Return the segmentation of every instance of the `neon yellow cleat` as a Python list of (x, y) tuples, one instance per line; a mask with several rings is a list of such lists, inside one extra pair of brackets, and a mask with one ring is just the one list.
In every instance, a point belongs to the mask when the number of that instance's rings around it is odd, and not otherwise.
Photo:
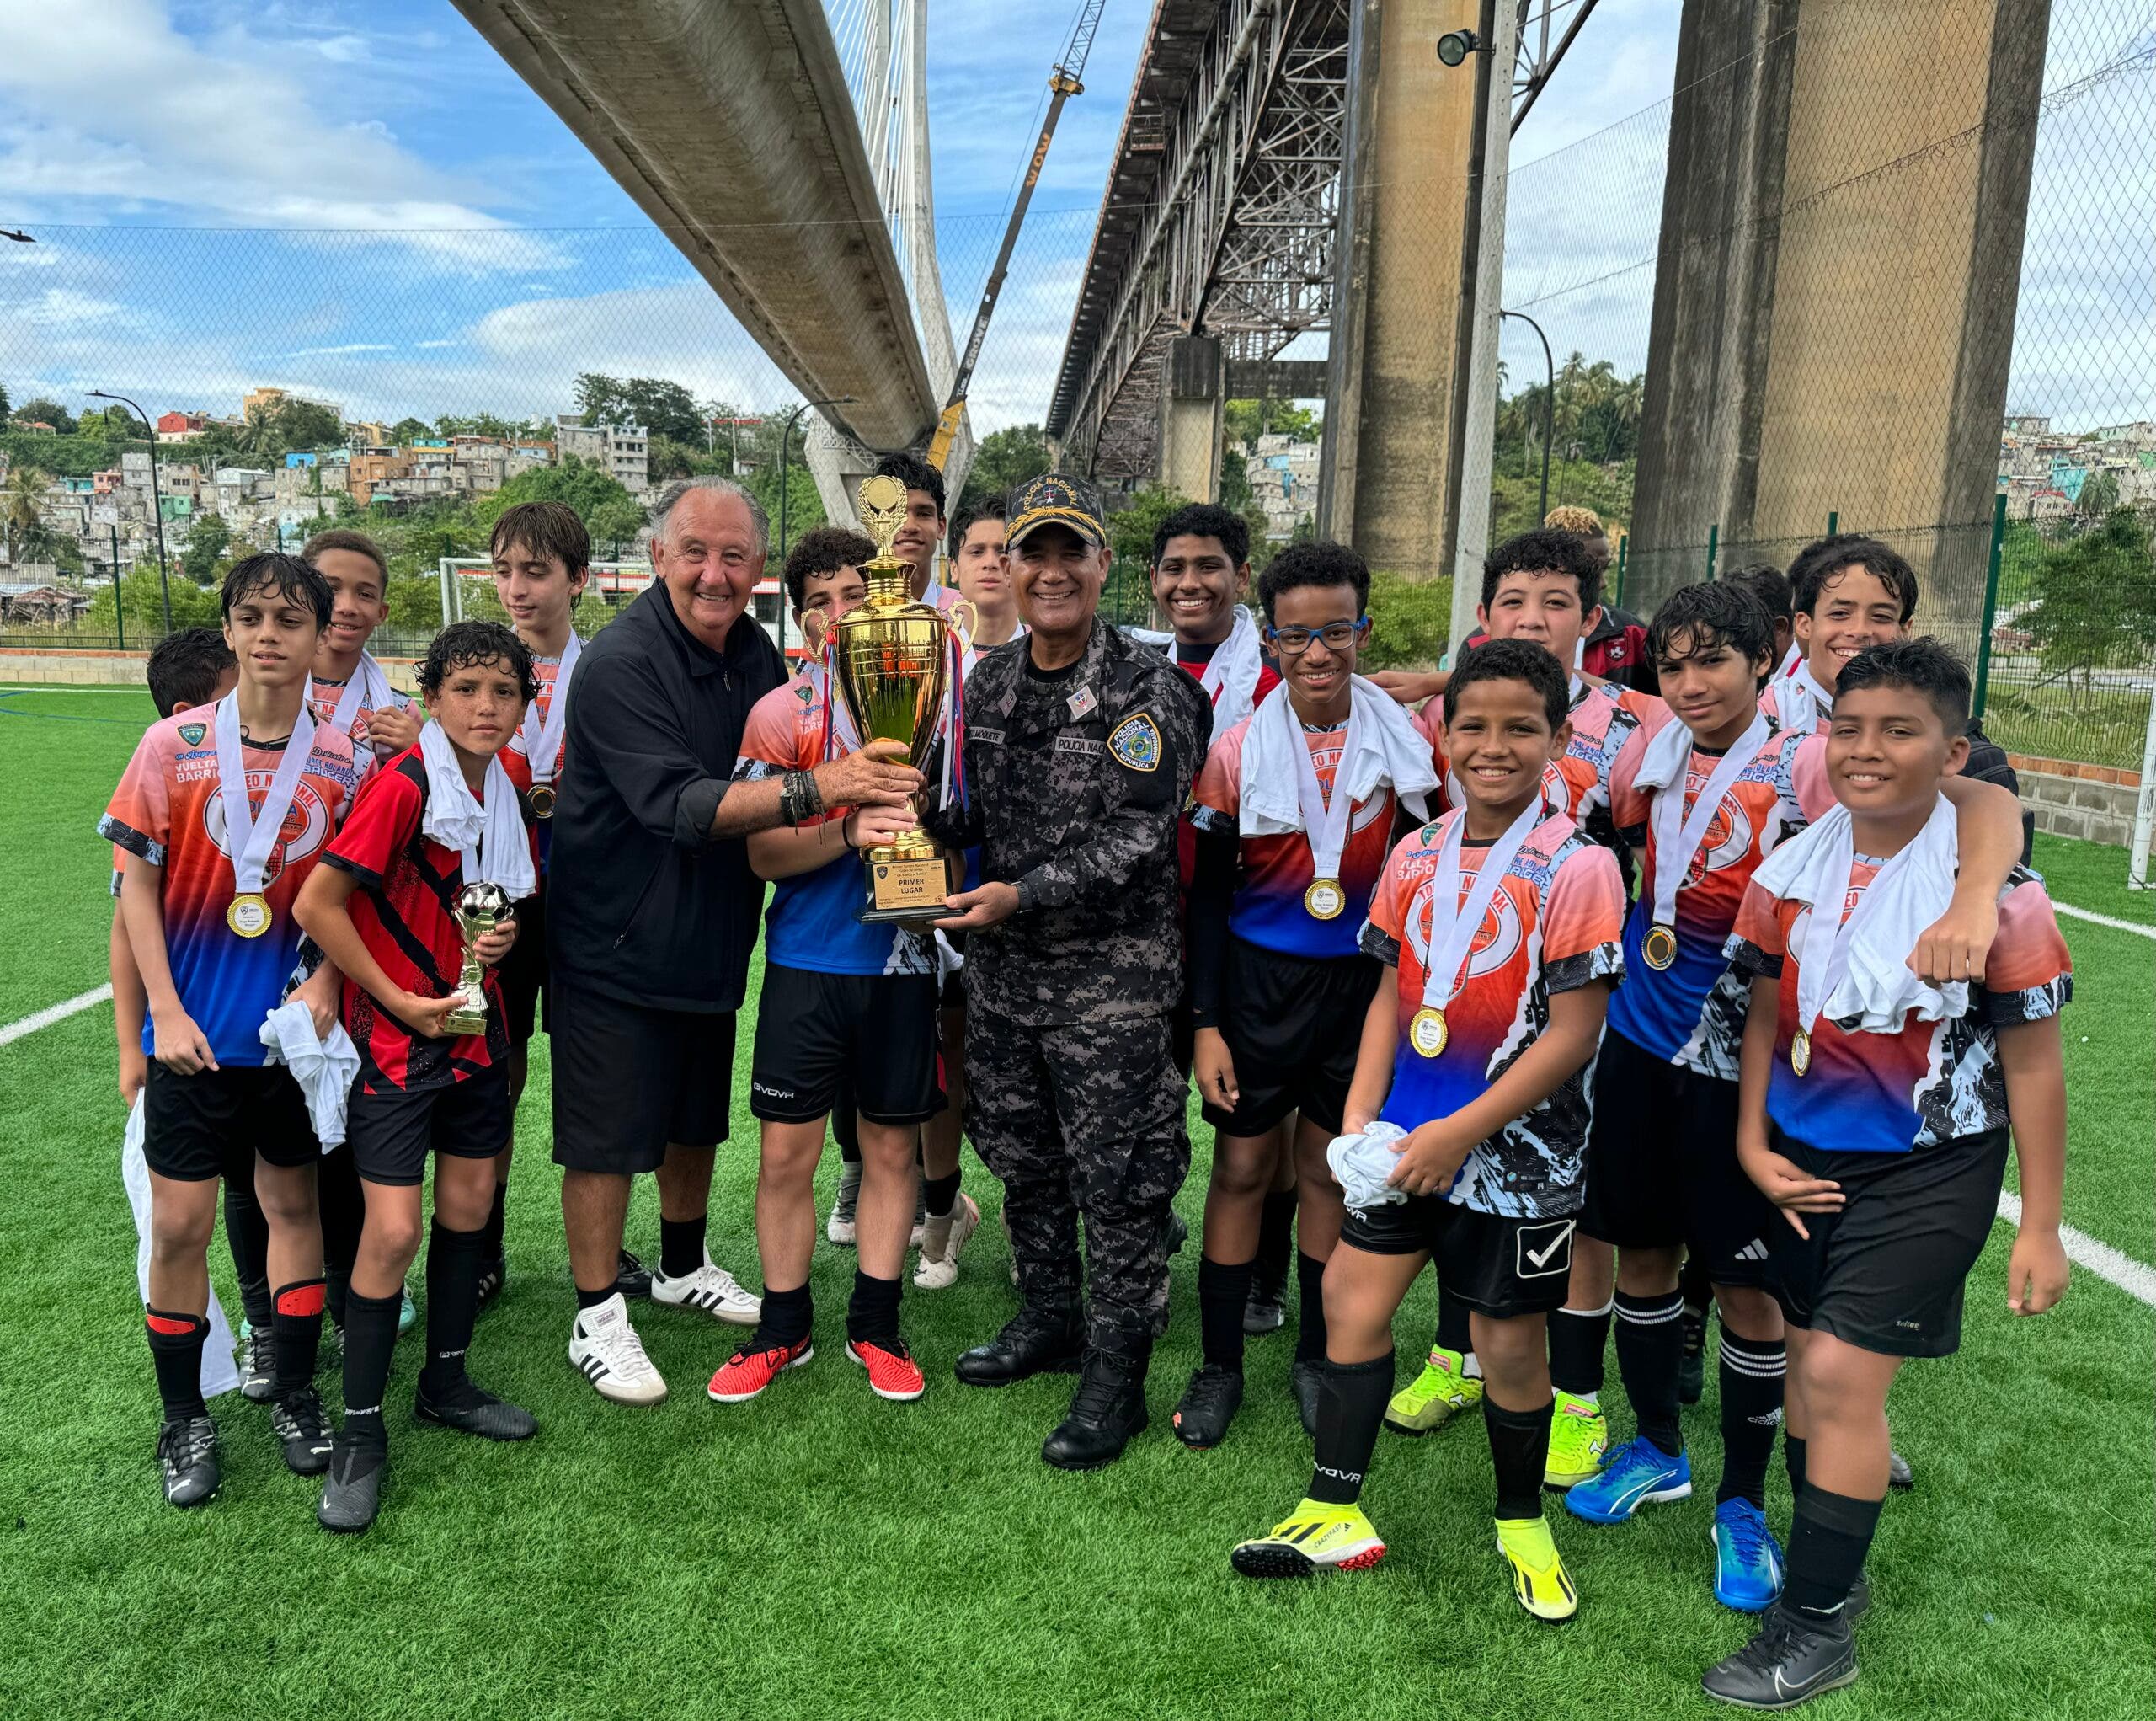
[(1241, 1542), (1232, 1550), (1231, 1562), (1241, 1574), (1257, 1578), (1307, 1577), (1328, 1570), (1361, 1570), (1373, 1566), (1383, 1558), (1386, 1547), (1358, 1505), (1325, 1505), (1306, 1499), (1267, 1536)]
[(1417, 1436), (1436, 1430), (1456, 1414), (1480, 1406), (1485, 1385), (1481, 1376), (1465, 1375), (1461, 1354), (1441, 1348), (1433, 1348), (1422, 1371), (1414, 1382), (1391, 1398), (1385, 1416), (1385, 1424), (1398, 1432)]
[(1607, 1449), (1607, 1421), (1600, 1406), (1561, 1390), (1556, 1392), (1550, 1436), (1545, 1464), (1545, 1487), (1564, 1490), (1600, 1474)]
[(1513, 1567), (1516, 1599), (1535, 1618), (1554, 1622), (1569, 1618), (1577, 1611), (1578, 1594), (1563, 1566), (1545, 1517), (1530, 1520), (1496, 1520), (1499, 1549)]

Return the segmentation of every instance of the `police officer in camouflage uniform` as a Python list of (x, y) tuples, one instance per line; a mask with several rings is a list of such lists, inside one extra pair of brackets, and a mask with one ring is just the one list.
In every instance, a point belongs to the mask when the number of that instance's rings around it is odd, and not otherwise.
[[(1081, 1371), (1069, 1414), (1042, 1449), (1048, 1462), (1074, 1470), (1111, 1462), (1146, 1424), (1144, 1378), (1168, 1293), (1165, 1220), (1189, 1165), (1185, 1080), (1171, 1052), (1170, 1020), (1183, 979), (1177, 904), (1177, 824), (1210, 739), (1210, 709), (1197, 682), (1097, 616), (1110, 558), (1098, 497), (1083, 481), (1053, 473), (1016, 488), (1007, 500), (1009, 559), (1026, 635), (981, 657), (964, 691), (968, 801), (926, 819), (932, 835), (954, 847), (982, 844), (980, 886), (950, 899), (968, 943), (967, 1128), (984, 1160), (1002, 1181), (1024, 1306), (996, 1338), (958, 1358), (958, 1377), (972, 1385), (999, 1387), (1040, 1371)], [(1082, 1307), (1078, 1221), (1083, 1213), (1091, 1284)]]

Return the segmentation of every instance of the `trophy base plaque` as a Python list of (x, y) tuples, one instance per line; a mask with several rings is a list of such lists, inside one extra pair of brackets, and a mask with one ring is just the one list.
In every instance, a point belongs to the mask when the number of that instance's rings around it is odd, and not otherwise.
[(856, 916), (864, 924), (892, 923), (923, 925), (951, 914), (944, 901), (951, 889), (948, 861), (939, 851), (925, 853), (875, 848), (867, 852), (867, 899)]
[(444, 1028), (450, 1034), (469, 1035), (485, 1033), (487, 1026), (487, 1018), (483, 1009), (462, 1007), (449, 1013), (444, 1019)]

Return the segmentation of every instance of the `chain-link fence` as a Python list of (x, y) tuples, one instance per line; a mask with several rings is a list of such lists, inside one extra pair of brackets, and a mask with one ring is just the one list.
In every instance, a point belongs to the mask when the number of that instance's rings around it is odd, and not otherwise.
[[(2053, 0), (2038, 81), (2018, 104), (1988, 59), (1947, 51), (1993, 9), (1939, 3), (1939, 88), (1902, 90), (1867, 72), (1824, 94), (1801, 82), (1817, 52), (1863, 67), (1847, 39), (1883, 9), (1811, 0), (1790, 32), (1680, 64), (1684, 109), (1742, 110), (1751, 80), (1786, 75), (1795, 93), (1780, 199), (1713, 218), (1663, 205), (1673, 148), (1711, 169), (1701, 136), (1671, 136), (1675, 97), (1546, 153), (1524, 131), (1509, 178), (1501, 383), (1489, 475), (1493, 540), (1566, 502), (1596, 509), (1621, 546), (1622, 600), (1643, 612), (1673, 585), (1754, 560), (1785, 563), (1829, 523), (1881, 535), (1911, 556), (1927, 591), (1922, 619), (1988, 664), (1991, 728), (2018, 751), (2133, 766), (2156, 673), (2146, 515), (2156, 492), (2156, 37), (2139, 0)], [(788, 540), (823, 519), (803, 460), (802, 399), (658, 227), (306, 232), (45, 225), (34, 246), (0, 246), (0, 377), (13, 418), (0, 426), (0, 526), (11, 585), (88, 591), (88, 604), (5, 593), (5, 639), (140, 639), (163, 624), (159, 527), (179, 622), (203, 619), (205, 576), (246, 548), (296, 543), (330, 519), (356, 516), (392, 556), (392, 628), (415, 637), (438, 615), (437, 562), (483, 552), (490, 519), (510, 495), (560, 494), (585, 512), (601, 555), (635, 559), (639, 497), (658, 479), (692, 471), (739, 472)], [(974, 496), (1038, 470), (1051, 456), (1041, 436), (1101, 211), (1042, 206), (1030, 215), (971, 393)], [(1321, 400), (1229, 401), (1218, 493), (1252, 524), (1257, 559), (1311, 526), (1329, 434)], [(1702, 319), (1656, 333), (1656, 281), (1741, 253), (1761, 260), (1827, 255), (1833, 266), (1777, 281), (1771, 345), (1790, 370), (1744, 372), (1758, 342)], [(1922, 291), (1933, 272), (1999, 279), (1954, 261), (1956, 245), (2020, 249), (2003, 425), (1956, 411), (1973, 313)], [(1434, 533), (1415, 517), (1400, 553), (1376, 551), (1380, 652), (1427, 659), (1444, 645), (1449, 601)], [(1364, 399), (1367, 423), (1408, 395), (1449, 391), (1459, 342), (1443, 297), (1381, 331), (1395, 402)], [(959, 323), (985, 283), (1003, 223), (989, 215), (940, 221), (935, 253)], [(1388, 188), (1385, 219), (1459, 225), (1465, 171), (1436, 164)], [(2027, 220), (1974, 231), (1986, 181), (2031, 126)], [(1648, 370), (1651, 350), (1730, 387), (1685, 420)], [(1126, 553), (1107, 597), (1118, 621), (1149, 619), (1144, 568)], [(1435, 481), (1449, 424), (1423, 460), (1411, 436), (1362, 457)], [(122, 393), (173, 427), (159, 444), (155, 502), (139, 420), (90, 392)], [(1283, 347), (1238, 334), (1235, 357), (1323, 358), (1323, 329)], [(1847, 376), (1852, 351), (1865, 361), (1836, 398), (1806, 393), (1807, 361)], [(1936, 474), (1977, 470), (1979, 494), (1945, 496)], [(1296, 254), (1305, 302), (1333, 260)], [(1983, 474), (1995, 436), (2004, 527)], [(1641, 475), (1652, 458), (1662, 500), (1650, 521)], [(1126, 499), (1148, 473), (1099, 472)], [(1720, 494), (1686, 485), (1694, 469), (1724, 473)], [(803, 301), (841, 289), (804, 280)]]

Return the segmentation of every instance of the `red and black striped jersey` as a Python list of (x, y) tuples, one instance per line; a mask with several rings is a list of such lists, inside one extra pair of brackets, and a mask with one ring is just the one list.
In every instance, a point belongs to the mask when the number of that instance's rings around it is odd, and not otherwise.
[[(453, 907), (463, 882), (461, 855), (424, 836), (422, 828), (427, 798), (426, 771), (416, 746), (387, 761), (362, 783), (350, 814), (323, 860), (359, 880), (346, 907), (362, 940), (393, 984), (412, 993), (440, 998), (456, 989), (464, 945)], [(469, 1078), (506, 1061), (510, 1052), (497, 970), (483, 969), (488, 1013), (484, 1034), (431, 1040), (419, 1035), (348, 975), (344, 981), (341, 1016), (362, 1058), (359, 1081), (365, 1090), (432, 1088)], [(518, 794), (528, 842), (532, 819), (525, 799), (530, 768), (522, 756), (505, 750), (499, 756)]]

